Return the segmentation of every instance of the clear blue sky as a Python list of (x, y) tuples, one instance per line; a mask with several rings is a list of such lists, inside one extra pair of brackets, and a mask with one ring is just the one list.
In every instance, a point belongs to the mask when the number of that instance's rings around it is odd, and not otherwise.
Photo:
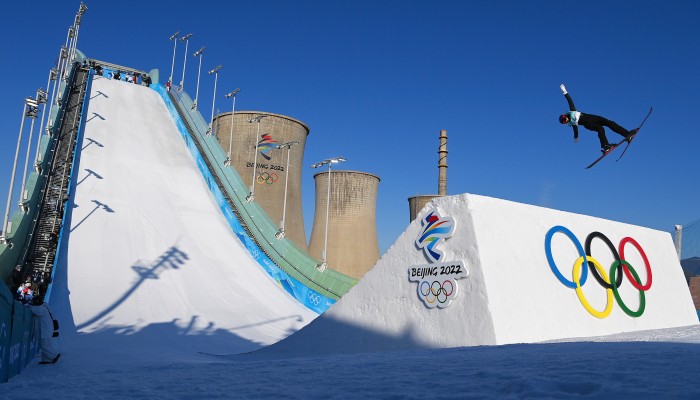
[[(221, 63), (217, 107), (226, 112), (231, 107), (222, 94), (240, 86), (237, 110), (261, 110), (287, 115), (305, 122), (311, 129), (304, 162), (307, 166), (328, 157), (343, 155), (349, 160), (340, 167), (379, 175), (377, 226), (381, 252), (386, 250), (409, 222), (407, 197), (437, 192), (437, 154), (439, 129), (448, 129), (448, 194), (473, 193), (605, 218), (667, 231), (700, 218), (698, 166), (698, 99), (700, 88), (700, 29), (695, 18), (700, 14), (698, 1), (347, 1), (320, 1), (190, 2), (157, 0), (148, 2), (88, 1), (77, 47), (90, 57), (146, 70), (158, 68), (164, 80), (169, 74), (173, 49), (168, 37), (176, 31), (192, 32), (189, 54), (206, 45), (203, 70)], [(0, 75), (3, 79), (0, 101), (0, 211), (4, 211), (24, 98), (43, 87), (80, 2), (37, 0), (30, 7), (14, 1), (5, 5), (0, 28)], [(582, 129), (580, 143), (574, 144), (570, 128), (559, 125), (556, 117), (568, 107), (558, 87), (565, 82), (579, 110), (605, 116), (630, 129), (639, 123), (651, 105), (655, 110), (634, 144), (619, 163), (611, 156), (589, 171), (583, 168), (599, 155), (596, 133)], [(315, 170), (307, 168), (302, 182), (307, 235), (312, 227)], [(212, 104), (213, 78), (203, 74), (200, 90), (200, 104)], [(193, 93), (196, 83), (196, 60), (189, 57), (185, 84)], [(174, 81), (181, 80), (183, 47), (178, 45)], [(201, 108), (208, 119), (209, 106)], [(609, 131), (611, 141), (620, 137)]]

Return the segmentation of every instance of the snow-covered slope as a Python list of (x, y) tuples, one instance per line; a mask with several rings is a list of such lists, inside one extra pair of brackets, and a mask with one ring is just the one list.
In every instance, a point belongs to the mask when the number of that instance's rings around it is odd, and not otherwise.
[(311, 321), (316, 315), (293, 299), (257, 265), (234, 235), (213, 200), (200, 174), (157, 93), (148, 88), (95, 76), (93, 82), (79, 162), (74, 171), (74, 194), (68, 204), (67, 237), (63, 241), (50, 303), (61, 322), (61, 346), (64, 350), (91, 351), (85, 347), (131, 353), (135, 357), (168, 358), (168, 353), (183, 358), (202, 352), (230, 354), (247, 351), (278, 341)]

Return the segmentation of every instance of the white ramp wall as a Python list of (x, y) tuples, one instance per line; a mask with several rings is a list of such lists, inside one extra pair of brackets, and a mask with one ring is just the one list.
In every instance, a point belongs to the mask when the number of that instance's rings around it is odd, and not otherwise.
[[(352, 290), (322, 316), (291, 337), (256, 353), (264, 354), (311, 354), (325, 352), (346, 352), (394, 349), (447, 347), (546, 341), (697, 324), (698, 320), (669, 233), (592, 217), (475, 195), (464, 194), (436, 199), (425, 208), (389, 250)], [(613, 290), (604, 288), (586, 268), (581, 268), (578, 293), (572, 276), (576, 260), (581, 257), (575, 241), (580, 242), (581, 253), (585, 253), (586, 238), (594, 232), (600, 232), (591, 236), (588, 260), (600, 264), (602, 278), (608, 275), (621, 241), (626, 265), (639, 275), (638, 286), (650, 286), (643, 292), (645, 306), (642, 311), (640, 293), (624, 273), (618, 290), (620, 301), (616, 300)], [(546, 243), (550, 229), (558, 227), (549, 238), (554, 270), (548, 261)], [(569, 289), (553, 271), (557, 271), (575, 287)], [(469, 271), (466, 277), (452, 274), (462, 266)], [(620, 304), (640, 316), (629, 316)], [(420, 281), (423, 272), (429, 272), (425, 282)], [(610, 241), (615, 251), (608, 247), (603, 236)], [(425, 248), (432, 246), (434, 260)], [(422, 223), (430, 216), (432, 226)], [(648, 258), (648, 270), (641, 252)], [(571, 230), (571, 238), (564, 232)]]
[[(561, 338), (595, 336), (623, 332), (691, 325), (698, 322), (687, 286), (669, 233), (603, 219), (474, 195), (461, 195), (436, 204), (449, 210), (450, 203), (465, 202), (469, 210), (465, 216), (477, 233), (477, 249), (496, 335), (496, 343), (530, 342)], [(565, 233), (563, 228), (568, 229), (583, 249), (590, 234), (590, 256), (599, 263), (606, 275), (610, 275), (611, 266), (616, 260), (613, 252), (603, 238), (607, 238), (619, 254), (621, 241), (623, 258), (639, 276), (638, 286), (649, 286), (648, 290), (642, 291), (636, 289), (625, 273), (619, 270), (623, 280), (618, 289), (620, 301), (615, 298), (613, 290), (604, 288), (595, 278), (589, 268), (585, 282), (583, 278), (585, 268), (581, 268), (580, 291), (568, 287), (556, 277), (556, 270), (575, 287), (573, 274), (575, 261), (580, 257), (575, 241)], [(445, 245), (451, 250), (468, 245), (458, 234)], [(554, 270), (548, 261), (546, 244), (547, 234), (554, 226), (557, 232), (551, 235), (550, 246)], [(624, 312), (624, 306), (633, 314), (638, 313), (641, 303), (640, 291), (644, 294), (645, 307), (637, 318)], [(643, 253), (648, 258), (648, 269), (643, 257)], [(585, 307), (586, 302), (592, 311)]]

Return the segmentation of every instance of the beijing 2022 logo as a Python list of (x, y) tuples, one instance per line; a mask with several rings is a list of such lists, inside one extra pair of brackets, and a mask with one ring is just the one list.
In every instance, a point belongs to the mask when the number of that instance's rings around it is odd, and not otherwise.
[(447, 262), (441, 262), (445, 255), (438, 248), (443, 241), (451, 237), (455, 229), (455, 220), (451, 217), (443, 217), (435, 210), (426, 215), (422, 220), (423, 228), (415, 242), (416, 246), (423, 251), (430, 264), (412, 266), (408, 268), (409, 281), (418, 282), (417, 291), (418, 296), (429, 309), (437, 307), (444, 308), (449, 306), (458, 293), (458, 287), (457, 280), (468, 276), (468, 271), (461, 261)]
[[(635, 239), (628, 237), (621, 239), (617, 249), (606, 235), (599, 232), (593, 232), (588, 235), (585, 241), (585, 248), (570, 230), (562, 226), (554, 226), (547, 233), (545, 237), (545, 251), (550, 268), (559, 281), (566, 286), (575, 290), (580, 302), (589, 313), (598, 318), (605, 318), (610, 315), (613, 307), (613, 297), (624, 312), (631, 317), (639, 317), (644, 313), (645, 305), (645, 293), (652, 286), (652, 270), (648, 259), (643, 249)], [(572, 241), (578, 251), (579, 257), (573, 262), (572, 281), (565, 278), (560, 271), (552, 256), (551, 243), (553, 235), (558, 232), (562, 233)], [(594, 309), (583, 295), (582, 286), (586, 283), (589, 269), (597, 282), (606, 290), (607, 300), (606, 307), (601, 311)], [(596, 238), (602, 240), (608, 247), (615, 261), (611, 264), (608, 275), (602, 265), (591, 254), (591, 242)], [(633, 287), (639, 291), (639, 306), (636, 311), (632, 310), (623, 302), (618, 289), (622, 283), (623, 275), (619, 270), (621, 269)], [(643, 285), (635, 270), (629, 262), (625, 260), (625, 248), (626, 244), (631, 244), (637, 251), (645, 264), (647, 281)]]

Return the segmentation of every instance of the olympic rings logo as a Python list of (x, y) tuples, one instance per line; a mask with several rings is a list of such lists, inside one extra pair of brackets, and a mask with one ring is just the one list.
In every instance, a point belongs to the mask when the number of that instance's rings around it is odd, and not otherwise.
[(427, 281), (422, 281), (419, 287), (419, 292), (425, 302), (430, 305), (437, 305), (435, 302), (442, 304), (446, 303), (453, 293), (455, 288), (454, 283), (449, 279), (442, 282), (436, 280), (431, 283)]
[(308, 292), (307, 296), (311, 304), (315, 305), (319, 305), (321, 299), (319, 295), (315, 293), (309, 292)]
[(276, 173), (260, 172), (257, 177), (255, 181), (259, 184), (263, 184), (264, 183), (270, 185), (274, 183), (278, 180), (278, 176)]
[[(603, 234), (599, 232), (593, 232), (588, 235), (584, 247), (570, 230), (562, 226), (554, 226), (547, 233), (545, 237), (545, 251), (550, 268), (559, 281), (566, 286), (575, 289), (577, 295), (584, 308), (592, 315), (598, 318), (605, 318), (610, 315), (613, 305), (613, 297), (625, 313), (632, 317), (638, 317), (643, 314), (645, 307), (645, 292), (652, 286), (652, 270), (648, 259), (642, 247), (631, 237), (623, 238), (616, 249), (612, 242)], [(556, 232), (563, 233), (573, 242), (579, 255), (573, 264), (572, 280), (566, 279), (561, 273), (552, 256), (551, 245), (552, 238)], [(605, 308), (601, 311), (594, 309), (589, 303), (583, 294), (582, 287), (586, 282), (589, 269), (596, 280), (606, 291), (607, 302)], [(600, 239), (607, 245), (615, 260), (609, 268), (609, 275), (597, 260), (591, 256), (591, 243), (596, 238)], [(623, 274), (619, 272), (620, 267), (634, 288), (639, 291), (639, 308), (635, 311), (631, 310), (623, 301), (618, 291), (623, 279)], [(630, 263), (625, 260), (625, 248), (626, 244), (630, 244), (637, 250), (645, 265), (647, 277), (647, 282), (643, 285), (637, 273)], [(583, 267), (584, 262), (588, 268)]]

